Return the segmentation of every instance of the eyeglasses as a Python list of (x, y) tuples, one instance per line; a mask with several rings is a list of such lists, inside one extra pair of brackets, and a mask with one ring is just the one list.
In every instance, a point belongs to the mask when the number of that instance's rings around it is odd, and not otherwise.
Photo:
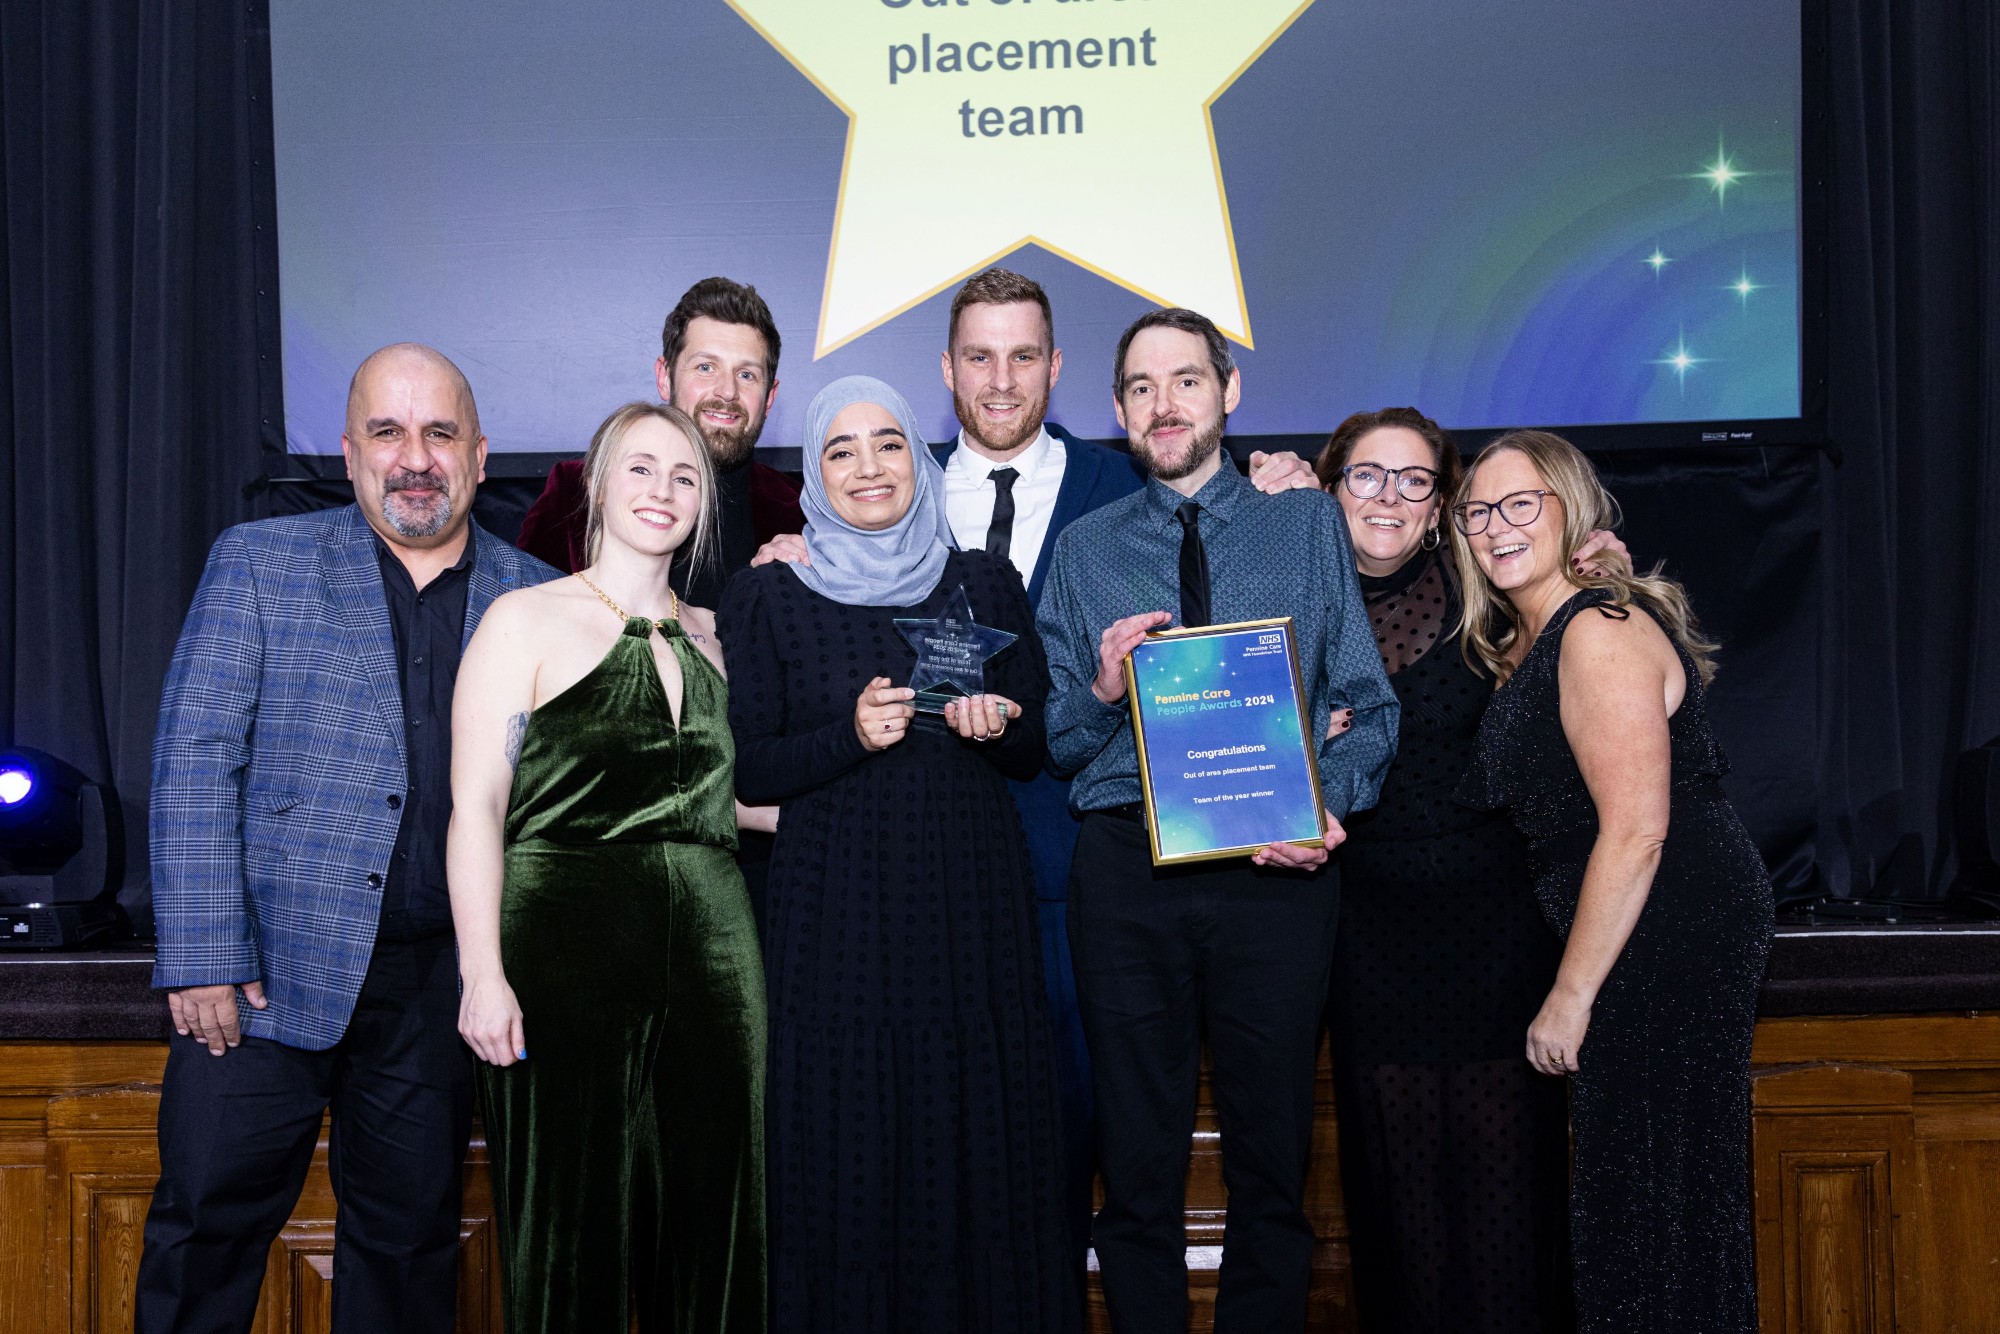
[(1453, 507), (1452, 512), (1456, 526), (1467, 537), (1485, 532), (1496, 510), (1506, 524), (1516, 529), (1531, 526), (1541, 515), (1545, 498), (1557, 494), (1547, 490), (1526, 490), (1508, 494), (1496, 502), (1470, 501)]
[(1341, 470), (1346, 489), (1356, 498), (1369, 499), (1378, 496), (1393, 482), (1396, 491), (1405, 501), (1416, 503), (1429, 498), (1436, 490), (1437, 474), (1433, 469), (1416, 466), (1393, 469), (1371, 462), (1345, 465)]

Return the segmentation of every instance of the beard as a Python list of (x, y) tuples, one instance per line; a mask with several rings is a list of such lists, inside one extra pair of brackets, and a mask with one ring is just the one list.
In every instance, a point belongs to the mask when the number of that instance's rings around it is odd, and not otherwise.
[[(1145, 435), (1131, 444), (1131, 450), (1150, 476), (1168, 482), (1188, 476), (1206, 463), (1220, 448), (1226, 424), (1226, 417), (1217, 418), (1209, 427), (1198, 429), (1187, 418), (1170, 417), (1157, 420), (1149, 426)], [(1183, 427), (1193, 432), (1183, 454), (1171, 457), (1154, 447), (1154, 432), (1170, 427)]]
[[(406, 538), (421, 539), (435, 536), (449, 524), (453, 515), (453, 506), (447, 480), (441, 476), (399, 470), (385, 478), (381, 509), (384, 520), (393, 531)], [(417, 500), (401, 493), (418, 488), (435, 489), (438, 494), (426, 501)]]
[(1003, 436), (990, 436), (982, 432), (975, 400), (954, 392), (955, 413), (968, 438), (993, 454), (1008, 454), (1036, 438), (1043, 426), (1050, 400), (1049, 392), (1045, 387), (1036, 398), (1022, 400), (1022, 410)]
[[(740, 400), (733, 404), (717, 399), (710, 398), (699, 401), (691, 413), (714, 464), (718, 469), (729, 470), (738, 467), (750, 458), (765, 422), (762, 416), (753, 414), (752, 406)], [(705, 420), (701, 414), (707, 410), (734, 411), (742, 415), (741, 423), (733, 427), (718, 427)]]

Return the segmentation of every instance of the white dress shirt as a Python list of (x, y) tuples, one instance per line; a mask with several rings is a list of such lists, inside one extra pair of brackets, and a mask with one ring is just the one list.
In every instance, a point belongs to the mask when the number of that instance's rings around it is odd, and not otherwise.
[(990, 473), (1009, 466), (1019, 473), (1012, 487), (1015, 509), (1008, 557), (1020, 573), (1024, 584), (1030, 583), (1042, 553), (1067, 464), (1064, 443), (1043, 428), (1032, 442), (1003, 463), (994, 463), (967, 446), (963, 432), (944, 469), (944, 502), (948, 521), (960, 549), (984, 549), (998, 491)]

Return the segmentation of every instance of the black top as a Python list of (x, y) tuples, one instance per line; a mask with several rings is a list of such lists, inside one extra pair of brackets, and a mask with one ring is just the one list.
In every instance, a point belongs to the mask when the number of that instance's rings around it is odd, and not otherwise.
[(379, 538), (376, 545), (395, 648), (404, 718), (408, 779), (396, 844), (385, 888), (379, 937), (406, 940), (451, 928), (451, 915), (445, 870), (445, 847), (451, 811), (450, 783), (452, 698), (461, 655), (475, 545), (469, 538), (461, 558), (419, 591), (399, 558)]
[(686, 561), (676, 560), (671, 568), (669, 582), (677, 593), (689, 604), (710, 609), (718, 607), (726, 584), (736, 572), (748, 566), (759, 545), (751, 505), (752, 465), (748, 461), (732, 469), (716, 469), (717, 521), (711, 552), (698, 568), (691, 568)]
[(1373, 810), (1356, 814), (1350, 833), (1367, 841), (1426, 837), (1494, 822), (1491, 816), (1456, 803), (1454, 792), (1473, 756), (1478, 727), (1494, 691), (1492, 677), (1466, 663), (1456, 625), (1460, 613), (1459, 602), (1443, 563), (1424, 554), (1387, 579), (1363, 576), (1359, 579), (1378, 647), (1401, 709), (1398, 750)]
[(1523, 841), (1502, 816), (1461, 806), (1453, 794), (1473, 761), (1480, 723), (1493, 696), (1493, 677), (1467, 665), (1456, 628), (1460, 604), (1444, 563), (1426, 552), (1387, 578), (1360, 577), (1370, 622), (1401, 711), (1398, 750), (1373, 809), (1353, 815), (1343, 851), (1342, 917), (1332, 983), (1337, 1054), (1359, 1063), (1519, 1060), (1526, 1030), (1553, 980), (1560, 945), (1536, 912)]
[[(1574, 616), (1592, 608), (1608, 618), (1624, 620), (1633, 608), (1615, 606), (1605, 589), (1577, 591), (1553, 614), (1484, 718), (1472, 763), (1456, 793), (1460, 800), (1482, 810), (1508, 809), (1516, 826), (1537, 846), (1563, 839), (1565, 850), (1578, 849), (1586, 856), (1597, 831), (1596, 807), (1563, 730), (1560, 715), (1560, 657), (1562, 638)], [(1669, 717), (1671, 784), (1675, 793), (1698, 788), (1720, 791), (1712, 785), (1729, 773), (1729, 764), (1708, 722), (1706, 690), (1688, 652), (1676, 642), (1673, 646), (1687, 682), (1683, 703)], [(1543, 903), (1554, 925), (1567, 934), (1580, 885), (1581, 861), (1575, 867), (1577, 882)]]

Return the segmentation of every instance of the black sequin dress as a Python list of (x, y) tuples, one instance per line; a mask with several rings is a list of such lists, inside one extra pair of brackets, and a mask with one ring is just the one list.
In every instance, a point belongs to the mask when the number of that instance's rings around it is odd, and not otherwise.
[[(1022, 581), (1007, 562), (977, 551), (952, 553), (937, 586), (918, 609), (842, 605), (812, 591), (781, 563), (741, 571), (728, 586), (717, 623), (729, 670), (738, 796), (781, 808), (769, 879), (764, 940), (770, 1025), (767, 1126), (772, 1334), (1063, 1334), (1079, 1322), (1063, 1218), (1065, 1156), (1028, 848), (1006, 780), (1034, 775), (1043, 763), (1047, 669)], [(997, 743), (966, 742), (923, 715), (903, 741), (879, 753), (863, 750), (853, 728), (856, 697), (876, 675), (908, 683), (916, 658), (892, 623), (897, 616), (934, 615), (961, 585), (979, 622), (1020, 636), (986, 665), (986, 687), (1024, 707)]]
[(1354, 816), (1342, 857), (1342, 905), (1333, 966), (1330, 1007), (1343, 1188), (1350, 1231), (1359, 1328), (1366, 1334), (1545, 1334), (1568, 1326), (1569, 1276), (1565, 1262), (1567, 1148), (1563, 1084), (1534, 1071), (1524, 1058), (1526, 1030), (1553, 981), (1561, 945), (1535, 908), (1525, 842), (1503, 815), (1468, 809), (1452, 797), (1468, 767), (1494, 682), (1466, 665), (1454, 630), (1459, 610), (1441, 562), (1425, 553), (1386, 578), (1361, 577), (1362, 590), (1402, 716), (1399, 750), (1374, 809)]
[[(1706, 717), (1705, 694), (1692, 660), (1676, 647), (1687, 680), (1685, 699), (1670, 719), (1672, 806), (1661, 859), (1638, 923), (1598, 994), (1571, 1084), (1573, 1163), (1571, 1219), (1579, 1328), (1590, 1334), (1749, 1334), (1756, 1329), (1748, 1160), (1750, 1108), (1748, 1070), (1757, 995), (1773, 929), (1773, 895), (1763, 861), (1718, 783), (1728, 766)], [(1537, 897), (1550, 924), (1567, 937), (1598, 830), (1595, 809), (1559, 720), (1559, 655), (1567, 625), (1589, 607), (1612, 616), (1608, 593), (1587, 589), (1559, 608), (1488, 711), (1462, 795), (1482, 808), (1506, 808), (1530, 842)]]

